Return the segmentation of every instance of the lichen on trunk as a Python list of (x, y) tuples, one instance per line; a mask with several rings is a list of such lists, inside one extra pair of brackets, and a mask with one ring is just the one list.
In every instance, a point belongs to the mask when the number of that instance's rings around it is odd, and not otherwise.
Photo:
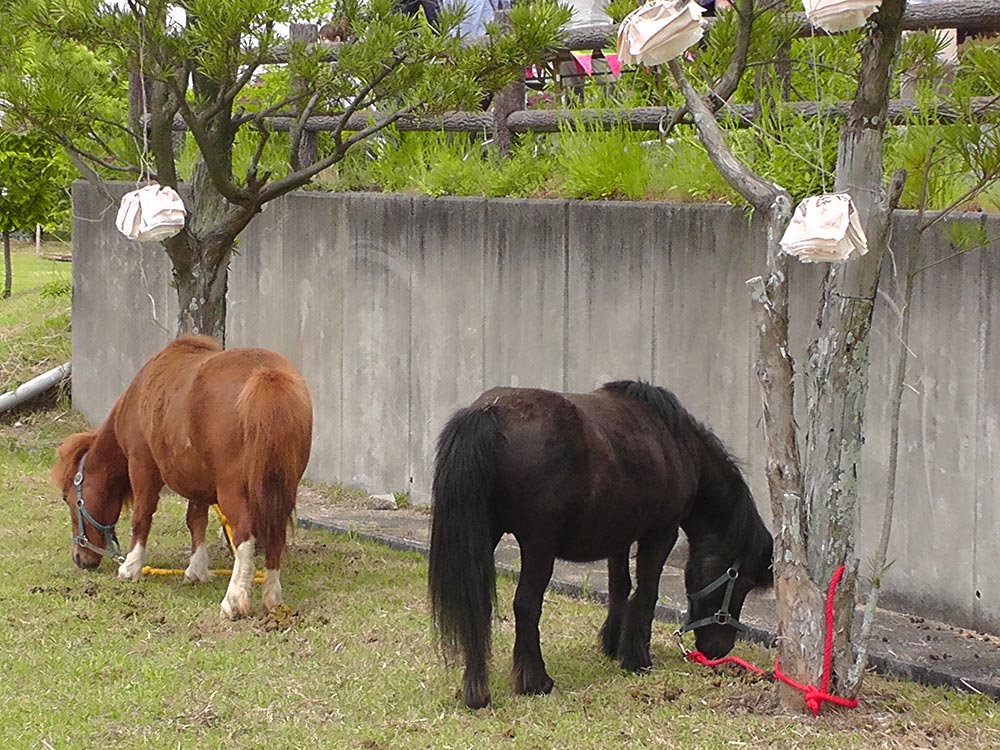
[(219, 253), (203, 248), (193, 248), (194, 262), (181, 273), (175, 269), (175, 278), (179, 307), (177, 333), (198, 333), (212, 336), (225, 343), (226, 299), (228, 276), (228, 265), (233, 246), (230, 242), (229, 249), (223, 252), (219, 262), (207, 259), (219, 257)]

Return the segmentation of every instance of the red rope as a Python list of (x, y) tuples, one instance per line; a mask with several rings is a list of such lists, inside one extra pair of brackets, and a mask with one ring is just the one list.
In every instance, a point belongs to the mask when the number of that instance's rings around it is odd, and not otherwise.
[(729, 656), (717, 659), (708, 659), (704, 654), (699, 651), (692, 651), (687, 653), (687, 658), (692, 661), (707, 667), (713, 667), (728, 663), (733, 663), (757, 674), (766, 674), (766, 671), (738, 657), (733, 656)]
[[(844, 564), (836, 569), (830, 583), (825, 608), (826, 628), (823, 669), (821, 688), (810, 685), (803, 685), (793, 680), (781, 671), (779, 659), (777, 656), (773, 673), (776, 679), (804, 693), (804, 700), (814, 715), (818, 716), (823, 703), (827, 702), (850, 708), (858, 706), (858, 699), (850, 699), (828, 694), (831, 666), (834, 623), (834, 613), (833, 604), (835, 592), (844, 572)], [(699, 651), (691, 651), (686, 655), (689, 660), (702, 665), (712, 667), (725, 663), (733, 663), (758, 674), (765, 674), (764, 670), (751, 664), (740, 658), (732, 656), (711, 660)]]

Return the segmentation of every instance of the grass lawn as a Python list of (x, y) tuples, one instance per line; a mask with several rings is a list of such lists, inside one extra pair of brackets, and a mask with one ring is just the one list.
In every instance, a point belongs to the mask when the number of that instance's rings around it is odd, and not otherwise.
[[(69, 515), (44, 478), (58, 438), (81, 426), (75, 413), (50, 409), (17, 427), (0, 421), (0, 540), (0, 667), (5, 691), (0, 710), (0, 748), (237, 748), (363, 748), (374, 750), (413, 748), (761, 748), (1000, 748), (1000, 707), (987, 699), (872, 676), (860, 708), (814, 718), (780, 714), (774, 685), (735, 671), (714, 672), (686, 664), (670, 645), (668, 625), (654, 627), (654, 672), (641, 677), (625, 674), (599, 653), (595, 635), (604, 615), (600, 606), (552, 594), (546, 598), (543, 632), (548, 668), (558, 685), (549, 697), (516, 697), (505, 683), (512, 645), (512, 581), (501, 580), (493, 681), (494, 707), (473, 713), (458, 703), (459, 672), (445, 672), (432, 647), (425, 601), (426, 562), (421, 557), (318, 532), (295, 532), (283, 576), (286, 600), (297, 612), (281, 624), (262, 617), (258, 590), (254, 618), (232, 623), (217, 620), (224, 579), (194, 587), (177, 578), (150, 578), (133, 585), (117, 581), (108, 565), (91, 574), (75, 569), (68, 556)], [(183, 566), (188, 549), (181, 501), (165, 496), (151, 537), (150, 564), (168, 567)], [(761, 664), (771, 659), (764, 650), (742, 644), (737, 651)], [(216, 539), (212, 559), (223, 563), (226, 548)]]
[[(23, 382), (71, 359), (69, 337), (71, 297), (70, 293), (71, 264), (35, 256), (33, 245), (14, 242), (12, 246), (12, 297), (6, 300), (0, 300), (0, 392), (11, 390)], [(42, 247), (45, 254), (69, 253), (68, 245), (47, 243)]]
[[(812, 716), (783, 714), (777, 707), (775, 685), (737, 671), (712, 671), (689, 665), (670, 644), (669, 625), (654, 626), (654, 671), (642, 677), (626, 674), (600, 654), (595, 636), (605, 613), (599, 605), (552, 594), (546, 598), (542, 629), (547, 665), (557, 689), (548, 697), (514, 697), (507, 684), (513, 638), (511, 580), (500, 580), (491, 708), (472, 713), (459, 703), (460, 672), (445, 671), (432, 646), (426, 602), (426, 562), (422, 557), (319, 532), (294, 533), (283, 574), (285, 598), (295, 613), (281, 622), (262, 616), (258, 590), (254, 617), (234, 623), (218, 621), (225, 579), (191, 587), (179, 578), (149, 578), (134, 584), (120, 583), (107, 563), (95, 572), (78, 571), (69, 559), (70, 513), (45, 478), (59, 439), (85, 426), (60, 398), (0, 420), (0, 750), (93, 750), (194, 750), (264, 748), (269, 750), (453, 748), (594, 748), (782, 748), (836, 749), (941, 748), (995, 750), (1000, 747), (1000, 706), (987, 699), (872, 676), (859, 709)], [(0, 365), (4, 372), (36, 372), (68, 357), (68, 299), (37, 294), (48, 282), (68, 278), (68, 264), (51, 265), (17, 254), (15, 308), (0, 307)], [(151, 537), (150, 565), (183, 568), (189, 550), (182, 503), (176, 497), (164, 496)], [(774, 660), (766, 651), (742, 643), (736, 652), (762, 665)], [(228, 552), (213, 534), (213, 562), (224, 565)], [(127, 543), (128, 518), (118, 528)]]

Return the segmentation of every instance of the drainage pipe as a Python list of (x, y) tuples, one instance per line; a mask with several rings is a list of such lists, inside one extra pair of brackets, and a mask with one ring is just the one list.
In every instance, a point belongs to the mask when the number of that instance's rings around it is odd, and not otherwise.
[(13, 390), (0, 395), (0, 413), (7, 411), (57, 385), (71, 370), (71, 362), (68, 362), (25, 383)]

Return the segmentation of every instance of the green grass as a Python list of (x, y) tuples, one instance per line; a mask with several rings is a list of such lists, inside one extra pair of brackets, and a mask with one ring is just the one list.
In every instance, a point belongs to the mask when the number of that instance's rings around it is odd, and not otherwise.
[[(0, 747), (25, 748), (290, 748), (640, 748), (793, 747), (797, 748), (1000, 747), (998, 706), (986, 699), (872, 677), (861, 708), (814, 719), (777, 712), (773, 685), (734, 671), (711, 671), (688, 665), (671, 646), (668, 624), (654, 627), (654, 672), (642, 677), (625, 674), (598, 652), (595, 635), (604, 615), (601, 606), (556, 595), (547, 596), (542, 627), (546, 661), (558, 689), (549, 697), (516, 697), (506, 683), (513, 637), (512, 581), (501, 579), (492, 684), (494, 707), (474, 713), (458, 704), (459, 672), (444, 670), (432, 646), (425, 600), (426, 563), (422, 557), (318, 532), (295, 532), (284, 569), (285, 599), (297, 612), (281, 624), (261, 616), (258, 590), (254, 617), (234, 624), (217, 620), (225, 580), (192, 587), (178, 578), (149, 578), (133, 585), (117, 581), (108, 565), (91, 574), (75, 569), (68, 556), (69, 515), (64, 505), (44, 480), (58, 438), (79, 426), (70, 415), (46, 412), (25, 428), (0, 428), (0, 514), (9, 521), (0, 527), (0, 669), (6, 688), (0, 708)], [(181, 501), (169, 495), (162, 501), (151, 538), (150, 564), (168, 567), (183, 565), (188, 548)], [(737, 652), (759, 663), (771, 660), (764, 650), (742, 644)], [(216, 538), (212, 558), (221, 564), (227, 552)]]
[[(46, 478), (59, 439), (85, 426), (79, 415), (57, 404), (0, 418), (0, 664), (0, 749), (70, 750), (111, 747), (117, 750), (266, 748), (270, 750), (454, 748), (731, 748), (880, 749), (928, 747), (972, 750), (1000, 748), (1000, 717), (997, 704), (986, 699), (875, 677), (868, 679), (861, 708), (812, 718), (778, 711), (775, 686), (737, 671), (710, 671), (688, 664), (671, 644), (669, 624), (654, 625), (654, 671), (642, 677), (626, 674), (599, 653), (595, 636), (605, 613), (599, 605), (552, 594), (546, 597), (542, 634), (547, 665), (557, 689), (548, 697), (514, 697), (507, 684), (513, 638), (513, 581), (501, 578), (492, 677), (493, 707), (473, 713), (459, 703), (460, 672), (445, 670), (433, 647), (426, 605), (426, 562), (422, 557), (320, 532), (295, 532), (283, 570), (285, 597), (295, 614), (279, 621), (262, 616), (257, 590), (254, 617), (234, 623), (218, 621), (218, 606), (227, 585), (224, 578), (193, 587), (176, 578), (155, 577), (132, 584), (118, 582), (110, 565), (93, 572), (78, 571), (69, 559), (69, 512)], [(27, 351), (18, 367), (37, 368), (33, 318), (58, 314), (40, 298), (40, 287), (60, 277), (40, 264), (34, 272), (36, 293), (20, 299), (24, 315), (2, 319), (0, 338), (8, 344), (0, 364), (7, 367), (9, 351)], [(150, 565), (182, 568), (188, 552), (183, 503), (174, 496), (163, 497), (150, 540)], [(362, 493), (327, 486), (330, 502), (362, 502)], [(736, 652), (762, 665), (774, 658), (763, 650), (741, 643)], [(211, 551), (214, 563), (225, 564), (228, 552), (213, 533)], [(63, 351), (70, 347), (65, 327), (56, 336)], [(128, 518), (118, 524), (126, 542)], [(19, 256), (19, 269), (32, 266)]]
[[(65, 362), (70, 359), (70, 346), (71, 264), (34, 256), (33, 247), (15, 244), (12, 255), (13, 281), (11, 298), (0, 301), (0, 392), (11, 390), (23, 382)], [(48, 244), (42, 249), (45, 253), (68, 252), (68, 246)]]

